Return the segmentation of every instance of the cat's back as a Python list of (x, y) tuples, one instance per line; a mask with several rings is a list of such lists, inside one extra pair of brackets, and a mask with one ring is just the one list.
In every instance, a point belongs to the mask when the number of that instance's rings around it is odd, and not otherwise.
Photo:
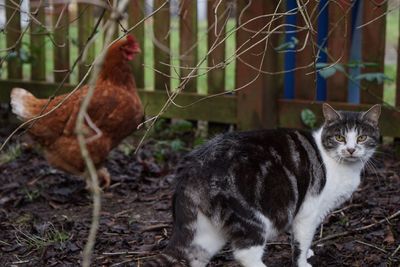
[(278, 165), (283, 166), (287, 169), (293, 172), (299, 172), (308, 168), (309, 169), (314, 162), (319, 164), (321, 160), (318, 149), (311, 132), (302, 130), (288, 129), (271, 129), (264, 130), (237, 132), (225, 133), (217, 136), (195, 149), (183, 158), (177, 168), (177, 172), (189, 172), (197, 178), (224, 175), (231, 173), (244, 172), (249, 175), (254, 172), (254, 176), (261, 169)]

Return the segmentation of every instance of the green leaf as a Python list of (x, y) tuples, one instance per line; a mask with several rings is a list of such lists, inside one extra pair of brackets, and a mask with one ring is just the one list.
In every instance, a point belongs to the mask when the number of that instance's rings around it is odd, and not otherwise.
[(335, 67), (331, 66), (332, 67), (327, 67), (319, 70), (318, 73), (324, 78), (326, 78), (324, 79), (331, 77), (329, 76), (333, 76), (336, 72), (337, 71)]
[(196, 137), (196, 139), (194, 141), (194, 147), (196, 147), (205, 143), (206, 141), (206, 139), (202, 137), (198, 136), (200, 137)]
[(161, 131), (167, 127), (166, 119), (162, 118), (160, 119), (159, 119), (155, 122), (154, 129), (156, 132), (160, 132)]
[(303, 109), (301, 113), (301, 119), (303, 123), (311, 129), (315, 127), (316, 123), (317, 122), (315, 113), (309, 109)]
[(180, 120), (175, 123), (174, 123), (169, 127), (171, 127), (171, 131), (175, 133), (180, 133), (189, 132), (193, 130), (193, 126), (191, 122), (186, 120)]
[(366, 73), (358, 75), (355, 77), (353, 78), (356, 80), (366, 80), (370, 82), (374, 82), (374, 81), (378, 83), (378, 84), (382, 84), (385, 80), (392, 81), (394, 81), (389, 77), (384, 74), (385, 73), (381, 73), (377, 72), (379, 73)]
[(19, 57), (22, 63), (31, 63), (32, 59), (32, 57), (28, 51), (28, 50), (21, 48), (19, 52)]
[(292, 36), (290, 41), (283, 43), (277, 47), (273, 49), (275, 49), (277, 51), (283, 51), (288, 50), (295, 49), (295, 48), (298, 43), (299, 42), (297, 38)]
[(337, 64), (331, 65), (333, 64), (320, 62), (315, 64), (318, 71), (318, 72), (324, 79), (328, 78), (332, 76), (338, 71), (343, 72), (344, 74), (345, 70), (342, 64)]
[(178, 139), (174, 139), (176, 140), (171, 141), (170, 146), (171, 144), (171, 149), (174, 151), (182, 151), (184, 148), (184, 144), (185, 146), (184, 142)]
[(374, 62), (368, 62), (354, 61), (350, 61), (347, 65), (348, 67), (353, 68), (359, 68), (372, 67), (376, 67), (380, 65)]
[(18, 58), (18, 53), (15, 51), (13, 51), (7, 54), (7, 61), (10, 61), (15, 59)]

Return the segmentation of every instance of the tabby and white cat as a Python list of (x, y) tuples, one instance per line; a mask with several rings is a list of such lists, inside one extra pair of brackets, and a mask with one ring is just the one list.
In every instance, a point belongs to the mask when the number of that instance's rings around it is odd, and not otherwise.
[(320, 129), (312, 133), (304, 131), (286, 129), (231, 133), (218, 136), (188, 154), (176, 169), (177, 186), (173, 201), (174, 226), (171, 239), (163, 254), (145, 263), (145, 267), (156, 266), (180, 266), (203, 267), (229, 241), (235, 258), (244, 267), (260, 267), (265, 266), (262, 259), (266, 242), (276, 237), (279, 232), (290, 231), (292, 236), (293, 265), (301, 267), (311, 266), (306, 259), (313, 253), (309, 249), (316, 229), (329, 212), (349, 198), (360, 183), (360, 174), (365, 164), (373, 154), (379, 139), (378, 120), (381, 108), (377, 104), (366, 112), (352, 112), (336, 111), (327, 104), (323, 104), (323, 113), (326, 121)]

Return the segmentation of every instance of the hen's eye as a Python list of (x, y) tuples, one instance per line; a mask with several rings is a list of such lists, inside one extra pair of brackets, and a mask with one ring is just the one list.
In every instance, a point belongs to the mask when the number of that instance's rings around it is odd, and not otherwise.
[(357, 142), (364, 142), (367, 138), (367, 136), (365, 135), (361, 135), (357, 137)]
[(341, 142), (345, 142), (345, 137), (341, 135), (335, 135), (335, 137), (336, 141)]

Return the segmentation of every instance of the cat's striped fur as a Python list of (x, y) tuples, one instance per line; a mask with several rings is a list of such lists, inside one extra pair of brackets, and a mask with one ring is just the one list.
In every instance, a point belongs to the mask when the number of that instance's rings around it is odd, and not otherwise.
[[(246, 267), (260, 267), (265, 266), (262, 260), (265, 243), (275, 237), (279, 232), (288, 231), (292, 232), (293, 246), (293, 261), (295, 266), (310, 266), (307, 262), (307, 254), (316, 228), (329, 211), (350, 197), (359, 184), (361, 170), (376, 146), (379, 135), (376, 125), (380, 110), (379, 105), (367, 113), (338, 113), (325, 104), (324, 111), (326, 122), (321, 129), (313, 133), (304, 131), (283, 129), (233, 133), (228, 133), (216, 137), (187, 155), (178, 166), (176, 172), (177, 186), (173, 201), (174, 225), (171, 239), (163, 254), (145, 263), (145, 267), (156, 266), (181, 266), (204, 267), (217, 252), (229, 241), (233, 248), (235, 259)], [(365, 144), (353, 144), (356, 150), (365, 150), (361, 160), (347, 160), (345, 156), (336, 159), (335, 155), (346, 155), (339, 144), (333, 145), (332, 137), (340, 133), (346, 135), (355, 133), (369, 136)]]

